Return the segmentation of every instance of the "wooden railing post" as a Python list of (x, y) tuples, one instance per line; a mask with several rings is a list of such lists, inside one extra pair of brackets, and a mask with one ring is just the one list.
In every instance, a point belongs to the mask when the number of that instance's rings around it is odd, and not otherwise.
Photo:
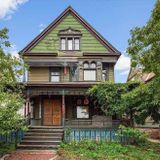
[(62, 98), (62, 126), (65, 126), (65, 94), (63, 89)]

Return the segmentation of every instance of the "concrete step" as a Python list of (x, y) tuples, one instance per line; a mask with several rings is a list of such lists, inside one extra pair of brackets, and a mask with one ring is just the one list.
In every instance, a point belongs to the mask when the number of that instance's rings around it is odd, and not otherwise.
[(25, 134), (23, 138), (20, 143), (21, 144), (18, 144), (17, 148), (20, 149), (32, 150), (39, 149), (43, 150), (48, 149), (54, 149), (58, 148), (58, 146), (61, 142), (63, 137), (63, 133), (64, 131), (62, 127), (56, 126), (58, 127), (52, 126), (31, 126), (27, 132)]
[(46, 132), (33, 132), (29, 131), (25, 133), (25, 136), (42, 136), (40, 135), (45, 136), (63, 136), (63, 132), (55, 132), (57, 133), (53, 132), (54, 133), (50, 132), (52, 133), (48, 132), (50, 133)]
[(42, 129), (44, 128), (40, 129), (41, 128), (37, 129), (39, 128), (35, 129), (30, 129), (27, 131), (32, 132), (45, 132), (50, 133), (55, 132), (53, 133), (58, 132), (63, 132), (65, 130), (61, 129)]
[(30, 126), (29, 129), (63, 129), (63, 127), (61, 126)]
[(25, 140), (62, 140), (62, 136), (61, 135), (59, 136), (40, 136), (42, 135), (38, 136), (34, 136), (30, 135), (32, 136), (26, 136), (22, 139)]
[(61, 143), (61, 141), (56, 141), (42, 140), (22, 140), (20, 143), (20, 144), (25, 145), (57, 145)]
[(38, 144), (35, 145), (31, 144), (33, 145), (28, 145), (18, 144), (17, 147), (17, 149), (32, 150), (44, 150), (53, 149), (57, 149), (58, 147), (58, 145), (47, 145), (49, 144), (45, 145), (36, 145)]

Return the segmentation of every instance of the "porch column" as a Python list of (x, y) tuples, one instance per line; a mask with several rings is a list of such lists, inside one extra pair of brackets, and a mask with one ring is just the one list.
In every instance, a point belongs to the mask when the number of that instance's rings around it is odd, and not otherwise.
[(64, 91), (63, 89), (62, 98), (62, 126), (66, 125), (65, 124), (65, 96)]

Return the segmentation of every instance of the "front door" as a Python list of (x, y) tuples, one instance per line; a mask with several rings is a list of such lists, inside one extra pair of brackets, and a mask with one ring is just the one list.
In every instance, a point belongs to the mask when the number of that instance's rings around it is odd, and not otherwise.
[(44, 112), (43, 121), (43, 125), (61, 125), (61, 101), (57, 99), (58, 100), (49, 99), (45, 99), (44, 102)]

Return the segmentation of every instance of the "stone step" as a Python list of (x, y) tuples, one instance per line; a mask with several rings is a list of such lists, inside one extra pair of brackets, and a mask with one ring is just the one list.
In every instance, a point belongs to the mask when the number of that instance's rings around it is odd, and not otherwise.
[(44, 150), (53, 149), (57, 149), (58, 147), (58, 145), (47, 145), (49, 144), (45, 145), (40, 145), (36, 144), (36, 145), (31, 144), (33, 145), (28, 145), (18, 144), (17, 147), (17, 149), (32, 150)]
[(27, 131), (32, 132), (45, 132), (49, 133), (62, 132), (65, 130), (61, 129), (30, 129)]
[(29, 129), (63, 129), (63, 127), (61, 126), (30, 126)]
[(43, 145), (41, 146), (46, 145), (57, 145), (61, 143), (61, 141), (56, 141), (42, 140), (22, 140), (20, 143), (20, 144), (25, 145)]
[(54, 149), (58, 148), (58, 146), (61, 142), (63, 137), (63, 133), (64, 131), (62, 127), (56, 126), (58, 127), (52, 126), (31, 126), (27, 132), (25, 133), (23, 138), (20, 143), (17, 147), (19, 149), (26, 149), (30, 150), (41, 149), (41, 150), (46, 149)]
[(63, 136), (63, 132), (58, 132), (54, 133), (56, 132), (51, 133), (49, 132), (50, 133), (44, 132), (33, 132), (29, 131), (25, 133), (25, 136), (42, 136), (40, 135), (45, 136)]
[(43, 135), (37, 136), (31, 136), (33, 135), (27, 136), (27, 135), (22, 139), (25, 140), (62, 140), (62, 136), (61, 135), (59, 136), (41, 136)]

